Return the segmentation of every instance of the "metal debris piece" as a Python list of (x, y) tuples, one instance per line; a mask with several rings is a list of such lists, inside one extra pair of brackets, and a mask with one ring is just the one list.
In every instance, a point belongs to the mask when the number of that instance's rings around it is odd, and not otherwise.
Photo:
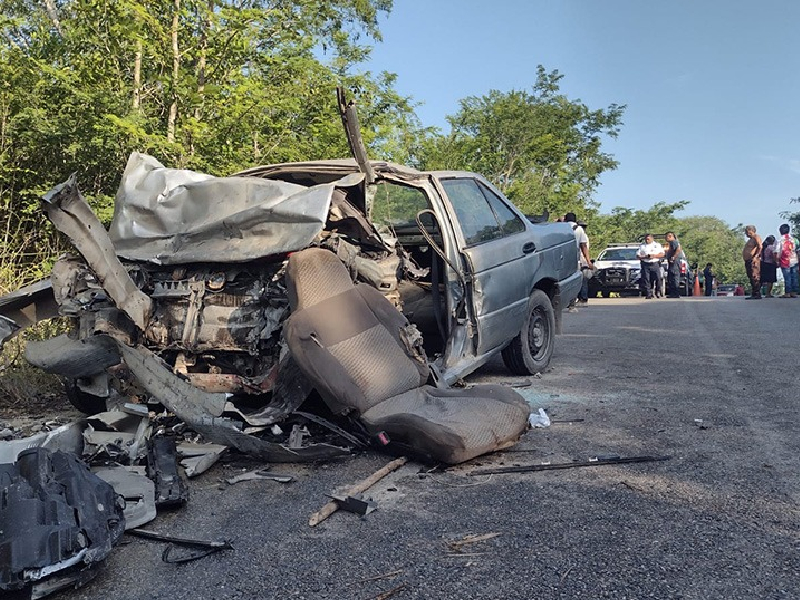
[(338, 435), (357, 448), (367, 447), (366, 444), (353, 435), (337, 426), (326, 419), (314, 414), (300, 411), (296, 411), (292, 414), (303, 417), (321, 426)]
[(495, 474), (520, 473), (565, 469), (580, 467), (584, 467), (617, 464), (662, 461), (670, 460), (672, 456), (651, 456), (646, 456), (620, 457), (619, 456), (601, 457), (595, 457), (586, 461), (578, 461), (567, 463), (558, 463), (554, 464), (546, 463), (535, 465), (500, 467), (485, 469), (481, 469), (469, 472), (471, 476)]
[(209, 443), (202, 444), (186, 443), (182, 443), (177, 446), (177, 453), (182, 457), (181, 464), (187, 477), (191, 478), (206, 471), (217, 462), (223, 453), (227, 450), (227, 446)]
[(294, 481), (294, 476), (278, 473), (271, 472), (267, 470), (257, 470), (238, 475), (225, 480), (227, 484), (235, 484), (240, 482), (258, 480), (270, 480), (282, 483), (288, 483)]
[(184, 468), (187, 477), (190, 478), (203, 473), (213, 466), (219, 459), (221, 455), (221, 451), (220, 453), (209, 453), (188, 458), (181, 460), (181, 464)]
[(79, 421), (61, 426), (49, 432), (41, 432), (24, 438), (7, 440), (0, 442), (0, 464), (13, 463), (23, 451), (31, 448), (40, 447), (53, 451), (61, 451), (81, 456), (84, 447), (83, 432), (86, 426), (86, 420)]
[(67, 181), (55, 187), (42, 197), (44, 210), (51, 221), (58, 230), (67, 235), (89, 264), (118, 308), (122, 309), (141, 330), (145, 330), (152, 311), (152, 301), (146, 294), (139, 290), (116, 255), (115, 248), (106, 231), (78, 189), (75, 173)]
[(147, 406), (143, 404), (139, 404), (127, 402), (123, 406), (121, 410), (127, 414), (134, 415), (145, 418), (149, 418), (149, 410)]
[(155, 484), (155, 502), (157, 507), (180, 506), (186, 503), (188, 496), (188, 488), (178, 472), (176, 443), (173, 437), (159, 436), (151, 440), (148, 447), (147, 466), (147, 475)]
[(374, 500), (365, 498), (362, 494), (352, 496), (332, 495), (327, 496), (331, 498), (339, 505), (339, 509), (358, 514), (365, 515), (377, 510), (377, 504)]
[(302, 448), (304, 444), (304, 440), (311, 435), (310, 434), (307, 427), (295, 424), (290, 432), (288, 444), (289, 444), (289, 448), (293, 450)]
[(16, 335), (22, 330), (43, 320), (58, 316), (58, 304), (54, 297), (50, 278), (41, 280), (0, 297), (0, 349), (4, 342)]
[[(193, 561), (223, 550), (232, 550), (233, 546), (229, 540), (219, 540), (215, 541), (201, 540), (168, 535), (141, 529), (132, 529), (126, 533), (149, 540), (168, 542), (167, 546), (162, 554), (162, 561), (169, 563), (183, 563)], [(172, 556), (172, 552), (176, 546), (183, 546), (189, 548), (189, 551), (177, 557)]]
[(155, 483), (144, 474), (144, 467), (125, 467), (117, 466), (107, 468), (93, 469), (94, 474), (104, 481), (111, 485), (118, 496), (124, 499), (125, 528), (130, 529), (138, 527), (153, 520), (157, 515), (155, 495)]
[[(389, 463), (374, 473), (366, 479), (350, 487), (345, 493), (347, 495), (353, 495), (362, 493), (374, 485), (384, 477), (406, 463), (408, 459), (405, 457), (401, 457)], [(325, 520), (340, 508), (339, 503), (335, 501), (330, 501), (310, 517), (309, 524), (312, 528)]]

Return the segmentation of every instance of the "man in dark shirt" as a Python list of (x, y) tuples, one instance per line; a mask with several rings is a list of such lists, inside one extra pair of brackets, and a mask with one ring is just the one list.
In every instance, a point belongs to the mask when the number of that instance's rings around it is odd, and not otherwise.
[(679, 261), (682, 251), (680, 244), (677, 239), (674, 232), (667, 232), (666, 237), (667, 245), (665, 255), (668, 263), (667, 272), (667, 298), (680, 298), (679, 289), (680, 265)]
[(712, 296), (713, 282), (714, 278), (714, 274), (712, 269), (713, 265), (709, 261), (703, 271), (704, 281), (704, 296)]

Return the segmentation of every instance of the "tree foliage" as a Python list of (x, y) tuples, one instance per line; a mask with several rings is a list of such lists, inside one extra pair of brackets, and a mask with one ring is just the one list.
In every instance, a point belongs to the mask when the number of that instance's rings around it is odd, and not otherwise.
[(571, 100), (560, 92), (559, 83), (563, 76), (556, 70), (549, 72), (539, 65), (536, 81), (530, 91), (513, 90), (509, 92), (493, 90), (483, 97), (472, 96), (461, 100), (458, 113), (447, 118), (451, 128), (449, 135), (430, 136), (419, 159), (423, 168), (479, 171), (496, 185), (525, 212), (561, 214), (571, 209), (580, 212), (595, 206), (591, 197), (599, 184), (601, 173), (617, 168), (617, 161), (601, 148), (603, 137), (617, 137), (625, 106), (613, 104), (605, 109), (593, 110), (578, 100)]
[(111, 201), (128, 154), (134, 150), (153, 154), (166, 164), (225, 175), (258, 164), (339, 157), (349, 155), (335, 103), (335, 86), (344, 85), (356, 94), (367, 144), (375, 155), (405, 162), (424, 134), (410, 100), (395, 92), (393, 74), (357, 73), (355, 67), (369, 55), (367, 42), (380, 39), (377, 15), (391, 9), (393, 0), (0, 0), (0, 225), (5, 230), (3, 265), (8, 261), (11, 248), (20, 256), (30, 254), (32, 264), (57, 250), (57, 238), (43, 224), (38, 212), (38, 197), (51, 186), (77, 171), (84, 193), (102, 217), (111, 217)]

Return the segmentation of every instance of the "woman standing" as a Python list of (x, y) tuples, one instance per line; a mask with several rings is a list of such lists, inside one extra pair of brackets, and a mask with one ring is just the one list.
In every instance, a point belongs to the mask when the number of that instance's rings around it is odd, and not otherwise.
[(774, 255), (774, 251), (775, 237), (771, 235), (764, 240), (763, 245), (761, 261), (761, 282), (766, 285), (766, 290), (765, 298), (770, 298), (774, 297), (772, 294), (773, 285), (777, 280), (777, 262)]

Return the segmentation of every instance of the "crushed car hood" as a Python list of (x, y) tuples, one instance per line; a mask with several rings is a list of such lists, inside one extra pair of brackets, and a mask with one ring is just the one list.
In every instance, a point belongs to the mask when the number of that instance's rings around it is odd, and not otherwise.
[[(323, 229), (328, 215), (335, 185), (331, 183), (308, 187), (300, 185), (251, 177), (215, 177), (186, 170), (166, 168), (152, 156), (134, 152), (129, 159), (116, 196), (114, 217), (108, 233), (118, 255), (129, 260), (168, 264), (200, 262), (244, 262), (270, 255), (286, 253), (307, 247)], [(353, 173), (337, 183), (340, 187), (357, 184), (364, 176)]]

